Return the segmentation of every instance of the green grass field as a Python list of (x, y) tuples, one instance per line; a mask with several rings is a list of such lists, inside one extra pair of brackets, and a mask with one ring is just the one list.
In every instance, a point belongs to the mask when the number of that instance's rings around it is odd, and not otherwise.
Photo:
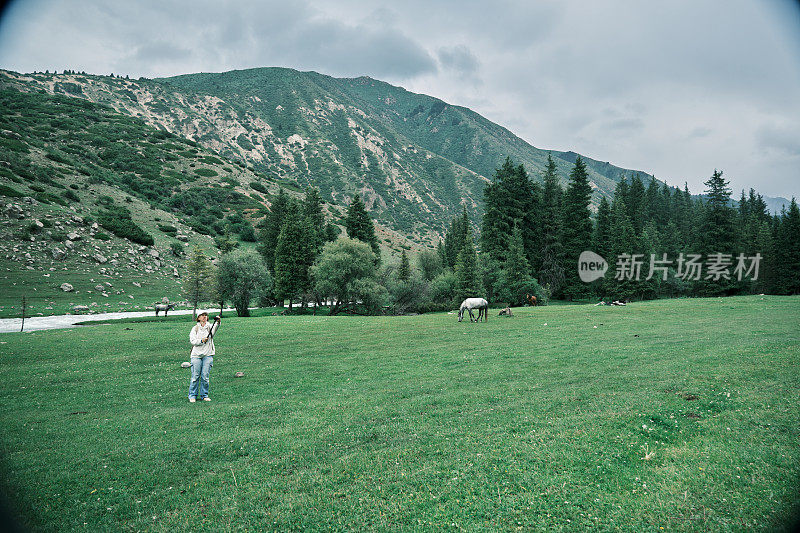
[(178, 365), (187, 358), (189, 321), (106, 324), (81, 329), (0, 335), (0, 458), (0, 477), (24, 527), (36, 530), (149, 531), (465, 529), (536, 530), (706, 531), (773, 530), (785, 527), (800, 501), (800, 297), (661, 300), (624, 307), (564, 306), (517, 309), (513, 318), (490, 317), (487, 324), (458, 323), (451, 313), (406, 317), (264, 317), (226, 320), (219, 332), (210, 403), (187, 403), (188, 371)]

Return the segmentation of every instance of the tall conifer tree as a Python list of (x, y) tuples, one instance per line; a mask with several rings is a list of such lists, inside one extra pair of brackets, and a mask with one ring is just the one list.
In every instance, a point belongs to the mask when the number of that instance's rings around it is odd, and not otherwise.
[(543, 178), (544, 183), (541, 206), (542, 233), (541, 264), (539, 272), (539, 279), (550, 295), (558, 295), (564, 280), (564, 273), (562, 263), (563, 246), (561, 240), (561, 198), (563, 192), (558, 182), (555, 164), (548, 153), (548, 163)]
[(526, 302), (526, 295), (530, 294), (539, 297), (540, 289), (530, 274), (530, 266), (525, 255), (521, 230), (515, 223), (507, 256), (495, 290), (499, 298), (512, 306), (523, 306)]
[(359, 195), (355, 194), (347, 211), (346, 220), (346, 230), (350, 238), (360, 240), (370, 245), (375, 255), (378, 262), (380, 262), (380, 250), (372, 221), (367, 212), (366, 208)]
[(403, 249), (401, 255), (401, 260), (398, 268), (397, 277), (400, 281), (408, 281), (410, 277), (411, 273), (409, 260), (407, 255), (405, 249)]
[(466, 241), (468, 235), (472, 233), (470, 227), (468, 216), (464, 206), (462, 214), (452, 220), (450, 228), (445, 236), (444, 245), (444, 249), (446, 260), (446, 265), (454, 269), (459, 254)]
[(259, 242), (257, 248), (259, 252), (264, 258), (270, 272), (274, 274), (275, 260), (275, 250), (280, 232), (283, 225), (287, 210), (289, 199), (284, 190), (280, 188), (278, 193), (271, 205), (269, 214), (265, 217), (259, 225), (259, 230), (258, 234)]
[(519, 221), (527, 257), (532, 257), (536, 252), (536, 230), (535, 223), (536, 199), (534, 195), (534, 188), (523, 165), (515, 166), (509, 157), (502, 166), (496, 170), (493, 182), (484, 188), (485, 212), (482, 223), (481, 234), (482, 252), (492, 255), (501, 261), (505, 259), (514, 222)]
[(456, 297), (459, 303), (464, 299), (471, 297), (481, 297), (484, 292), (480, 277), (480, 273), (478, 267), (477, 256), (471, 235), (468, 235), (465, 243), (460, 252), (457, 260), (455, 269), (456, 281)]
[[(705, 181), (707, 199), (703, 207), (703, 218), (699, 235), (700, 248), (707, 261), (714, 254), (729, 254), (733, 257), (735, 253), (736, 238), (734, 231), (734, 212), (730, 205), (730, 195), (731, 191), (728, 187), (728, 183), (723, 177), (722, 172), (715, 169), (712, 177)], [(696, 290), (702, 295), (717, 295), (729, 293), (735, 289), (735, 284), (733, 280), (733, 265), (730, 269), (729, 279), (708, 277), (709, 272), (704, 272), (702, 279), (695, 283)]]
[(591, 245), (592, 229), (589, 207), (592, 189), (589, 183), (586, 167), (582, 159), (578, 156), (574, 167), (570, 174), (570, 181), (564, 196), (563, 211), (563, 219), (565, 223), (562, 229), (562, 239), (564, 250), (562, 265), (565, 277), (564, 286), (562, 291), (564, 296), (571, 300), (588, 296), (589, 290), (587, 285), (581, 281), (578, 275), (578, 258), (582, 251), (588, 250)]
[(313, 242), (313, 232), (308, 218), (302, 215), (299, 207), (293, 202), (288, 211), (287, 216), (276, 245), (275, 258), (274, 291), (279, 300), (288, 299), (291, 307), (292, 301), (301, 297), (311, 289), (311, 283), (310, 268), (314, 261), (315, 253)]
[(782, 214), (775, 240), (776, 251), (775, 256), (775, 277), (774, 281), (776, 292), (780, 294), (800, 294), (800, 210), (794, 197), (792, 200), (789, 209)]

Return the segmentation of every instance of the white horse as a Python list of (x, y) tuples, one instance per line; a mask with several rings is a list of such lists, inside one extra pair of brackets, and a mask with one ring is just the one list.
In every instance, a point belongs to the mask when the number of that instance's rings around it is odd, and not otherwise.
[(463, 318), (464, 311), (467, 310), (470, 316), (470, 322), (476, 321), (474, 319), (473, 309), (478, 309), (478, 316), (477, 321), (480, 322), (482, 315), (485, 322), (488, 320), (488, 300), (481, 298), (467, 298), (461, 304), (458, 317), (458, 321), (461, 322)]

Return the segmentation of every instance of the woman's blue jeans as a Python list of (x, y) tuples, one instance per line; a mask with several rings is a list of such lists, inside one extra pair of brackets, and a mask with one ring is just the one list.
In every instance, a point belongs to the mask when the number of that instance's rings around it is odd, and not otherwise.
[(189, 398), (204, 398), (208, 396), (210, 388), (209, 378), (210, 368), (213, 363), (213, 356), (208, 355), (202, 358), (191, 357), (191, 376), (189, 388)]

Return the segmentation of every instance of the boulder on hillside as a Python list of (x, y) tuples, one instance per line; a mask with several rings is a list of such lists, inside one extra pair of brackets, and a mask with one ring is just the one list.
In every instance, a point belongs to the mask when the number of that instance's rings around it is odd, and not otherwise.
[(4, 215), (12, 219), (24, 219), (24, 214), (23, 209), (19, 205), (13, 204), (7, 204), (4, 209)]
[(67, 234), (67, 239), (69, 239), (71, 241), (76, 241), (81, 240), (82, 237), (78, 233), (74, 232), (72, 232)]
[(56, 247), (56, 248), (51, 249), (51, 255), (54, 260), (59, 261), (64, 260), (66, 257), (66, 251)]
[(74, 288), (71, 284), (67, 283), (63, 283), (60, 287), (61, 290), (65, 292), (71, 292), (75, 289)]
[(105, 264), (108, 260), (106, 257), (99, 253), (97, 253), (92, 255), (92, 258), (97, 262), (101, 264)]

